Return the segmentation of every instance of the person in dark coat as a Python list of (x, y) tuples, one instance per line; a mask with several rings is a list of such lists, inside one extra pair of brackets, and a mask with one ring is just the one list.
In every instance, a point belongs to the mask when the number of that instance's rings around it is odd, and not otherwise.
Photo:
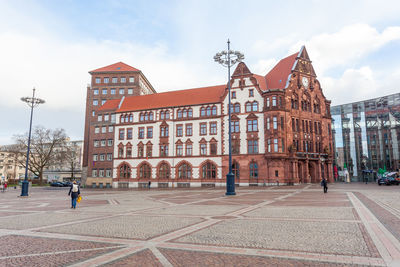
[(151, 181), (149, 181), (148, 184), (148, 189), (150, 189), (151, 185)]
[(70, 188), (68, 195), (72, 196), (71, 197), (71, 208), (75, 209), (76, 207), (77, 199), (80, 194), (80, 187), (74, 180)]
[(323, 178), (321, 182), (321, 186), (323, 186), (324, 193), (327, 193), (328, 187), (327, 186), (327, 182), (325, 178)]

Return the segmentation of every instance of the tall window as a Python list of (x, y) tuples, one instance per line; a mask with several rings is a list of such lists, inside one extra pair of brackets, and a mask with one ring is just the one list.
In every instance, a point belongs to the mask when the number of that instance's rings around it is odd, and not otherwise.
[(183, 125), (177, 125), (176, 128), (176, 136), (178, 137), (182, 137), (183, 135)]
[(168, 156), (168, 145), (160, 145), (160, 156)]
[(275, 115), (273, 118), (273, 129), (275, 129), (276, 131), (277, 127), (277, 118)]
[(192, 149), (192, 144), (188, 144), (187, 142), (186, 147), (186, 156), (191, 156), (192, 155), (193, 147)]
[(140, 166), (139, 173), (139, 178), (151, 178), (151, 167), (147, 164), (145, 163)]
[(162, 179), (169, 179), (170, 177), (170, 169), (168, 164), (166, 163), (162, 163), (159, 168), (159, 178)]
[(240, 104), (239, 103), (235, 103), (234, 105), (234, 109), (233, 113), (240, 113)]
[(216, 155), (217, 153), (217, 143), (210, 143), (210, 155)]
[(189, 118), (193, 117), (193, 112), (192, 108), (189, 108), (188, 111), (188, 116)]
[(192, 136), (192, 124), (186, 124), (186, 136)]
[(207, 116), (211, 116), (211, 107), (207, 107), (206, 110), (206, 114)]
[(203, 106), (200, 110), (200, 114), (201, 116), (205, 116), (206, 114), (205, 108)]
[(138, 156), (139, 158), (144, 157), (144, 147), (142, 143), (141, 142), (138, 146)]
[(200, 135), (206, 135), (207, 133), (207, 124), (205, 123), (200, 123)]
[(258, 102), (253, 102), (252, 105), (252, 110), (253, 112), (257, 112), (258, 110)]
[(240, 174), (240, 167), (238, 163), (237, 162), (233, 162), (232, 167), (232, 171), (237, 182), (238, 180), (239, 182)]
[(252, 110), (252, 103), (248, 102), (246, 104), (246, 112), (251, 112)]
[(268, 139), (267, 142), (267, 148), (268, 152), (271, 152), (271, 139)]
[(177, 118), (182, 118), (182, 110), (178, 110), (177, 113)]
[(126, 156), (127, 158), (131, 158), (132, 156), (132, 147), (131, 146), (127, 146), (126, 151)]
[(232, 149), (232, 154), (240, 154), (240, 140), (236, 139), (232, 140), (231, 139)]
[(247, 121), (247, 131), (250, 132), (258, 131), (258, 128), (257, 119), (250, 119), (248, 120)]
[(250, 179), (258, 179), (258, 164), (254, 162), (251, 162), (249, 167), (250, 175)]
[(248, 153), (250, 154), (254, 154), (258, 153), (258, 140), (248, 140)]
[(215, 122), (211, 122), (210, 125), (210, 134), (214, 135), (217, 134), (217, 123)]
[(239, 121), (231, 121), (231, 132), (234, 133), (238, 133), (240, 132)]
[(274, 108), (277, 104), (277, 98), (278, 97), (274, 96), (272, 98), (272, 106), (274, 106)]
[(143, 139), (145, 135), (145, 128), (144, 127), (140, 127), (139, 130), (138, 137), (139, 139)]
[(278, 152), (278, 139), (274, 139), (274, 152)]
[(151, 126), (149, 127), (147, 127), (147, 138), (152, 138), (153, 136), (153, 127)]
[(120, 166), (119, 171), (119, 177), (122, 178), (130, 178), (131, 176), (131, 169), (128, 164), (124, 164)]
[(167, 137), (169, 136), (168, 131), (168, 126), (162, 126), (160, 127), (161, 129), (161, 137)]
[(270, 128), (270, 118), (268, 117), (266, 121), (266, 129), (269, 130)]
[(202, 155), (206, 155), (207, 153), (207, 145), (206, 143), (202, 143), (201, 145), (200, 143), (200, 154)]
[(176, 155), (179, 156), (183, 156), (183, 145), (181, 144), (177, 144), (176, 147)]
[(150, 143), (146, 144), (146, 157), (149, 158), (147, 157), (152, 157), (152, 145), (153, 144)]
[(218, 107), (214, 106), (212, 108), (212, 114), (213, 116), (217, 115), (217, 108)]
[(124, 140), (124, 136), (125, 132), (124, 129), (119, 129), (119, 140)]
[(208, 162), (202, 166), (202, 178), (207, 179), (215, 179), (217, 175), (217, 169), (215, 165), (209, 162)]
[(178, 168), (178, 179), (190, 179), (192, 176), (192, 170), (189, 164), (183, 163)]
[(128, 128), (127, 131), (127, 139), (132, 139), (133, 129), (132, 128)]

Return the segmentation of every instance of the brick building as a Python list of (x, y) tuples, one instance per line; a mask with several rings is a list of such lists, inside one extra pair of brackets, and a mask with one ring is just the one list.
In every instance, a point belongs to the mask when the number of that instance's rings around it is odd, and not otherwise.
[[(93, 159), (93, 165), (89, 168), (91, 176), (89, 184), (112, 183), (112, 187), (142, 187), (150, 180), (157, 187), (174, 187), (224, 186), (228, 168), (228, 90), (226, 85), (207, 87), (144, 95), (128, 96), (106, 102), (94, 112), (93, 123), (103, 122), (108, 114), (115, 114), (114, 128), (108, 137), (99, 132), (89, 135), (88, 147), (96, 147), (96, 140), (112, 140), (113, 152), (92, 149), (103, 155), (101, 160), (98, 153)], [(305, 47), (301, 51), (283, 59), (268, 73), (264, 76), (253, 74), (243, 62), (239, 64), (231, 77), (232, 121), (232, 138), (233, 168), (236, 184), (241, 186), (279, 183), (319, 182), (322, 176), (332, 181), (332, 145), (330, 103), (323, 94)], [(107, 153), (112, 155), (111, 161), (103, 160)], [(97, 153), (89, 153), (93, 157)], [(104, 162), (108, 164), (106, 169)]]

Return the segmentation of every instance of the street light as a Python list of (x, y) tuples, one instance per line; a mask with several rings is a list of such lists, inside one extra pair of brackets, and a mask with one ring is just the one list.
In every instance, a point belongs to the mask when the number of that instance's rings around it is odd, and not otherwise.
[(245, 56), (241, 52), (237, 51), (230, 50), (230, 43), (229, 38), (227, 42), (228, 47), (228, 51), (222, 51), (218, 53), (214, 56), (214, 61), (228, 68), (228, 90), (229, 98), (228, 113), (229, 119), (228, 117), (229, 137), (229, 171), (226, 177), (227, 181), (226, 191), (226, 195), (236, 195), (235, 190), (235, 178), (232, 172), (232, 158), (231, 135), (231, 97), (230, 74), (230, 67), (243, 60)]
[(25, 178), (23, 182), (22, 183), (21, 196), (28, 196), (28, 190), (29, 186), (28, 177), (28, 170), (29, 158), (30, 148), (31, 130), (32, 126), (33, 108), (41, 104), (45, 103), (45, 101), (39, 98), (35, 98), (35, 88), (33, 88), (33, 96), (31, 97), (22, 97), (21, 100), (22, 101), (28, 104), (29, 107), (31, 107), (30, 125), (29, 130), (28, 141), (27, 152), (26, 161)]

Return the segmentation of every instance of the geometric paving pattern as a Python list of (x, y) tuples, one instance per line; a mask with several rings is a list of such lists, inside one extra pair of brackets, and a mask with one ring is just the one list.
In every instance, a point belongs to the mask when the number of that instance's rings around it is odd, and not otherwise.
[(226, 197), (224, 188), (200, 189), (102, 190), (81, 189), (83, 199), (76, 210), (71, 210), (66, 188), (31, 188), (29, 198), (19, 198), (20, 191), (11, 189), (0, 195), (0, 266), (217, 266), (400, 266), (400, 200), (398, 187), (379, 187), (375, 184), (330, 184), (328, 194), (324, 194), (319, 185), (275, 186), (247, 188), (236, 188), (237, 195)]

